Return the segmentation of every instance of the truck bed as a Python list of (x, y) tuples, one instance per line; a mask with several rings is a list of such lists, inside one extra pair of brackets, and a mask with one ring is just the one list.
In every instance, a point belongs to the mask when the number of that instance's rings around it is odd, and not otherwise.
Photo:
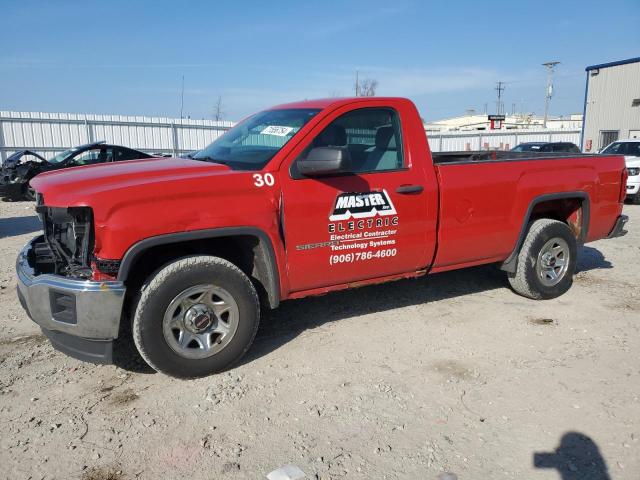
[(561, 152), (557, 153), (549, 152), (535, 153), (537, 152), (516, 152), (497, 150), (483, 150), (481, 151), (463, 151), (441, 152), (432, 152), (432, 156), (434, 164), (443, 164), (465, 162), (490, 161), (507, 161), (511, 160), (536, 159), (580, 158), (595, 156), (595, 154), (568, 154)]
[[(579, 220), (586, 223), (583, 241), (606, 237), (613, 227), (620, 210), (619, 199), (620, 178), (619, 157), (600, 155), (555, 155), (533, 156), (528, 152), (523, 155), (511, 152), (455, 152), (434, 155), (435, 167), (440, 181), (438, 247), (432, 271), (447, 270), (453, 266), (470, 265), (503, 261), (510, 256), (524, 227), (524, 219), (529, 218), (528, 211), (537, 200), (558, 201), (564, 197), (583, 198), (582, 204), (567, 201), (563, 206), (569, 215), (580, 208)], [(544, 209), (546, 205), (542, 202), (535, 208)]]

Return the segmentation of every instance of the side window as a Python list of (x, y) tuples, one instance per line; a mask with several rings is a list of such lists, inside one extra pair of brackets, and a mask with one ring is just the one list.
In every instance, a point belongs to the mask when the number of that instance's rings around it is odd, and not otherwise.
[(626, 155), (640, 157), (640, 142), (631, 142), (627, 143), (627, 148)]
[(90, 149), (82, 152), (76, 155), (71, 162), (74, 165), (80, 166), (93, 164), (102, 162), (106, 161), (101, 154), (101, 149), (98, 148), (94, 149)]
[(339, 117), (330, 124), (315, 138), (310, 146), (300, 155), (304, 158), (311, 148), (320, 147), (337, 147), (345, 149), (349, 152), (351, 166), (350, 173), (362, 173), (387, 171), (401, 169), (404, 165), (400, 122), (397, 112), (388, 108), (365, 108), (349, 112)]
[(147, 158), (143, 154), (142, 156), (140, 152), (126, 148), (116, 148), (115, 151), (115, 157), (114, 161), (135, 160), (133, 159)]

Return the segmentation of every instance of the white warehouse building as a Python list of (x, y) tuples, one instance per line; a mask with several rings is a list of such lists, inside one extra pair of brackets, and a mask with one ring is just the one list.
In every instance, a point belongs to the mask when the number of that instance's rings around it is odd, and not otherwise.
[(640, 138), (640, 57), (625, 60), (590, 66), (586, 68), (586, 83), (582, 142), (581, 149), (586, 152), (596, 152), (615, 140), (630, 138)]

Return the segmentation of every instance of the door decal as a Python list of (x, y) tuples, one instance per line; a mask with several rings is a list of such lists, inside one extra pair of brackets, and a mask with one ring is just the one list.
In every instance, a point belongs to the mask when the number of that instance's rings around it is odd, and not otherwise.
[(338, 194), (328, 219), (328, 238), (318, 242), (296, 246), (296, 250), (310, 250), (320, 248), (328, 248), (328, 261), (330, 265), (376, 260), (394, 257), (398, 254), (396, 238), (399, 224), (399, 217), (391, 199), (385, 189), (380, 192), (350, 192)]

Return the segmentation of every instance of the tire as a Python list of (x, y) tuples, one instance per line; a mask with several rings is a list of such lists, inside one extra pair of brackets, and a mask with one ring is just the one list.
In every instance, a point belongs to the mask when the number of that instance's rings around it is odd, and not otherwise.
[(565, 223), (550, 219), (542, 219), (532, 222), (524, 242), (518, 256), (516, 272), (508, 275), (509, 282), (514, 291), (523, 296), (533, 299), (550, 299), (558, 297), (568, 291), (572, 284), (577, 260), (577, 243), (572, 231)]
[(637, 193), (629, 197), (630, 199), (630, 203), (634, 205), (640, 205), (640, 192)]
[(223, 259), (212, 256), (192, 256), (179, 259), (162, 267), (149, 277), (143, 285), (135, 310), (132, 329), (135, 345), (143, 359), (155, 370), (173, 377), (186, 379), (202, 377), (226, 370), (243, 356), (254, 340), (259, 324), (260, 310), (257, 292), (250, 280), (237, 266)]

